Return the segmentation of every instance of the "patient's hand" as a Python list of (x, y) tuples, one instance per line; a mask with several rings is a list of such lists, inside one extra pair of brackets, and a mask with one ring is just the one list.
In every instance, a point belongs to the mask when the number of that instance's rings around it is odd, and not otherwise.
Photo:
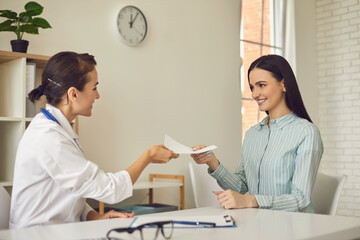
[(134, 212), (130, 213), (117, 212), (117, 211), (112, 210), (102, 215), (94, 211), (90, 211), (87, 216), (87, 219), (88, 221), (93, 220), (110, 219), (111, 218), (130, 218), (135, 216), (135, 214)]
[[(216, 170), (220, 163), (219, 162), (215, 155), (212, 151), (207, 151), (207, 152), (196, 154), (191, 154), (191, 156), (197, 164), (206, 164), (214, 171)], [(195, 150), (195, 151), (206, 147), (205, 145), (196, 145), (198, 146), (193, 146), (192, 149)]]
[(221, 206), (226, 209), (239, 208), (258, 208), (259, 206), (257, 201), (254, 195), (247, 195), (241, 194), (230, 189), (223, 191), (216, 191), (212, 192), (216, 195), (217, 195), (218, 201)]

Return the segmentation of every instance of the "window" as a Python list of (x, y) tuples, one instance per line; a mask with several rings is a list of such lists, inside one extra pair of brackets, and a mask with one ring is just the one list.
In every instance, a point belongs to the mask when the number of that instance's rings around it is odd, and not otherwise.
[(253, 61), (262, 55), (273, 54), (282, 55), (283, 51), (282, 37), (283, 27), (283, 10), (284, 6), (282, 0), (242, 0), (241, 28), (240, 33), (240, 53), (243, 63), (241, 69), (242, 108), (242, 130), (243, 136), (248, 128), (260, 121), (266, 116), (266, 112), (260, 112), (257, 103), (252, 98), (252, 97), (248, 82), (247, 71)]

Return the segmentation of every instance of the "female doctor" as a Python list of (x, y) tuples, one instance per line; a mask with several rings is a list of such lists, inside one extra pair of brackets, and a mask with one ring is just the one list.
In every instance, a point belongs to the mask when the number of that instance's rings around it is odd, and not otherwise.
[(132, 217), (134, 214), (120, 213), (114, 211), (101, 215), (92, 209), (86, 202), (86, 198), (91, 198), (108, 203), (116, 203), (132, 196), (132, 187), (145, 167), (151, 163), (166, 163), (171, 159), (179, 156), (161, 145), (151, 147), (127, 169), (114, 173), (106, 173), (95, 164), (87, 160), (78, 141), (78, 137), (70, 125), (77, 115), (91, 116), (94, 101), (100, 97), (97, 90), (98, 78), (95, 66), (96, 62), (93, 56), (88, 54), (78, 54), (74, 52), (60, 52), (49, 59), (42, 75), (42, 84), (29, 93), (29, 98), (33, 103), (45, 94), (47, 101), (46, 108), (36, 115), (25, 132), (19, 144), (16, 157), (12, 197), (11, 202), (10, 227), (15, 228), (63, 223), (119, 217)]

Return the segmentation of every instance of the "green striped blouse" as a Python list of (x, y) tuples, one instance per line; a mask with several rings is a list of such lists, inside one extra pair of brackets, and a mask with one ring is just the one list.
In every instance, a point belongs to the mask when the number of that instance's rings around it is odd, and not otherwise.
[(269, 129), (267, 125), (269, 117), (264, 118), (261, 122), (253, 126), (246, 132), (243, 143), (242, 158), (236, 172), (232, 173), (228, 170), (220, 163), (219, 167), (213, 172), (209, 169), (209, 174), (215, 178), (223, 189), (230, 189), (243, 194), (248, 193), (256, 197), (259, 207), (277, 210), (297, 211), (306, 212), (314, 212), (311, 202), (311, 195), (323, 150), (322, 140), (319, 132), (316, 126), (305, 119), (301, 118), (292, 113), (280, 118), (271, 120)]

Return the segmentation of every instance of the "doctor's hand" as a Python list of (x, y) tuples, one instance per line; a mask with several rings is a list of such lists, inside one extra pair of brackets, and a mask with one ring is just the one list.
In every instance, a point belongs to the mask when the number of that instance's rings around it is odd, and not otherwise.
[(99, 220), (103, 219), (120, 218), (131, 218), (135, 216), (135, 214), (134, 212), (130, 213), (125, 213), (119, 212), (112, 210), (108, 212), (107, 211), (104, 215), (103, 213), (102, 215), (94, 211), (90, 211), (87, 216), (87, 220)]
[(129, 173), (132, 182), (133, 184), (135, 183), (142, 172), (150, 163), (165, 163), (169, 162), (172, 158), (176, 158), (180, 156), (179, 155), (168, 149), (165, 146), (161, 145), (157, 145), (151, 147), (142, 154), (143, 155), (125, 170)]
[(148, 159), (150, 163), (166, 163), (172, 159), (173, 158), (178, 158), (179, 156), (179, 155), (168, 149), (163, 145), (155, 145), (157, 146), (153, 146), (148, 149), (147, 152)]
[[(191, 156), (197, 164), (206, 164), (214, 171), (216, 170), (220, 163), (219, 162), (215, 155), (212, 151), (207, 151), (207, 152), (196, 154), (191, 154)], [(195, 151), (207, 147), (204, 145), (196, 145), (198, 146), (194, 146), (191, 148)]]
[(254, 195), (247, 195), (241, 194), (232, 190), (228, 189), (229, 190), (221, 191), (214, 191), (214, 194), (217, 195), (218, 201), (221, 206), (226, 209), (237, 208), (255, 208), (259, 207), (256, 199)]

